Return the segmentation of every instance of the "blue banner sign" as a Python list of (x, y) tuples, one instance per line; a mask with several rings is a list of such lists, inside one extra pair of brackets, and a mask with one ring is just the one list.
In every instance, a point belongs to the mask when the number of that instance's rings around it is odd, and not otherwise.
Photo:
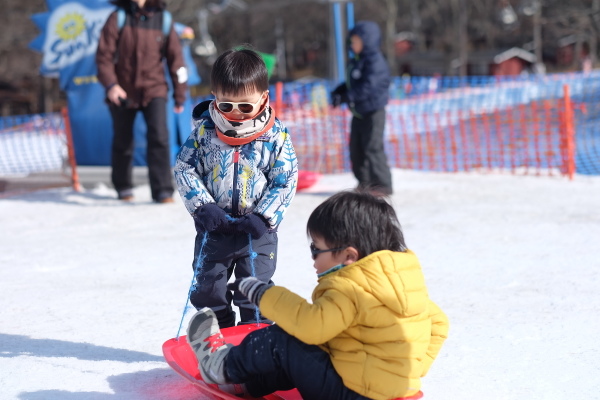
[[(32, 15), (32, 19), (41, 30), (41, 34), (29, 44), (31, 48), (43, 53), (42, 63), (40, 69), (42, 75), (59, 78), (60, 88), (66, 92), (77, 163), (81, 165), (110, 165), (110, 151), (113, 133), (112, 122), (105, 99), (105, 91), (98, 81), (95, 56), (101, 31), (108, 17), (115, 7), (106, 0), (46, 0), (50, 12)], [(182, 114), (175, 114), (172, 93), (169, 93), (167, 114), (171, 145), (172, 163), (181, 144), (189, 135), (191, 128), (191, 102), (189, 94)], [(182, 40), (183, 52), (189, 76), (188, 85), (200, 84), (200, 78), (188, 47), (193, 36), (192, 29), (176, 23), (174, 28)], [(137, 116), (134, 128), (135, 146), (134, 165), (146, 165), (146, 127), (142, 115)], [(167, 73), (167, 82), (171, 85), (170, 78)]]

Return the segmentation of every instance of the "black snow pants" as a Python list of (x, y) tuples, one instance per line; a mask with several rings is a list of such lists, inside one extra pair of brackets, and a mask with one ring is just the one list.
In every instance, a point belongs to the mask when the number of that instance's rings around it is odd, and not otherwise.
[(369, 399), (347, 388), (335, 370), (327, 353), (315, 345), (308, 345), (287, 333), (278, 326), (274, 325), (269, 327), (251, 332), (239, 345), (231, 348), (226, 358), (225, 365), (226, 374), (233, 383), (244, 383), (251, 396), (258, 397), (280, 390), (288, 390), (297, 388), (303, 399), (318, 400), (367, 400)]
[(240, 315), (240, 323), (262, 322), (271, 323), (258, 313), (258, 308), (251, 304), (245, 296), (238, 292), (233, 293), (227, 289), (227, 284), (231, 276), (235, 273), (235, 278), (241, 278), (253, 276), (264, 282), (272, 284), (271, 278), (274, 274), (277, 260), (277, 246), (278, 240), (276, 232), (268, 232), (260, 238), (250, 241), (249, 235), (244, 233), (236, 233), (230, 234), (209, 232), (206, 243), (202, 246), (204, 234), (196, 234), (193, 266), (196, 270), (199, 253), (202, 247), (202, 258), (196, 276), (196, 283), (190, 295), (190, 302), (197, 309), (209, 307), (214, 311), (218, 319), (220, 328), (235, 326), (236, 315), (232, 308), (232, 302), (239, 307)]
[(380, 191), (385, 194), (392, 194), (392, 181), (391, 172), (387, 162), (387, 158), (384, 149), (384, 132), (386, 113), (384, 108), (365, 115), (361, 118), (354, 116), (351, 121), (350, 144), (350, 157), (353, 173), (358, 181), (361, 188), (371, 188)]
[(174, 190), (173, 185), (173, 175), (171, 170), (170, 155), (169, 132), (167, 127), (166, 110), (166, 98), (155, 98), (146, 106), (138, 109), (121, 107), (111, 103), (110, 110), (112, 117), (114, 134), (112, 144), (112, 154), (111, 161), (112, 169), (111, 176), (113, 185), (118, 192), (133, 189), (132, 171), (134, 158), (134, 123), (138, 111), (142, 111), (147, 127), (147, 149), (146, 158), (152, 197), (155, 200), (171, 196)]

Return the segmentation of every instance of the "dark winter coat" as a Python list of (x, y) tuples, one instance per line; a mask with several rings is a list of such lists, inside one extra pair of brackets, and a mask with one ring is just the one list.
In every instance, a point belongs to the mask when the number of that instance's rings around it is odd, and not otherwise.
[(359, 36), (363, 42), (363, 51), (349, 60), (346, 73), (347, 97), (348, 103), (353, 112), (362, 115), (368, 114), (385, 107), (389, 98), (388, 90), (391, 80), (389, 67), (380, 49), (381, 33), (377, 24), (370, 21), (359, 21), (351, 30), (348, 35), (348, 40), (353, 35)]
[(141, 9), (133, 2), (131, 9), (126, 9), (126, 19), (123, 27), (119, 29), (117, 21), (117, 11), (111, 14), (103, 27), (99, 41), (96, 57), (98, 72), (98, 79), (107, 90), (117, 83), (127, 92), (129, 107), (136, 108), (147, 105), (154, 98), (167, 98), (168, 90), (163, 63), (163, 56), (166, 60), (174, 89), (174, 99), (177, 106), (183, 105), (185, 100), (187, 75), (180, 42), (172, 26), (168, 37), (164, 37), (162, 27), (163, 11), (159, 9)]

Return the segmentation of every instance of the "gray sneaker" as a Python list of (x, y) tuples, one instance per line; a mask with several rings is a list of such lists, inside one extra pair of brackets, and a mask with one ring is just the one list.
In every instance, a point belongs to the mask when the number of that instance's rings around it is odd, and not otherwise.
[(187, 340), (190, 346), (196, 355), (199, 365), (199, 369), (203, 379), (206, 383), (223, 384), (231, 383), (227, 378), (225, 372), (225, 359), (232, 344), (226, 344), (219, 328), (217, 317), (210, 308), (205, 307), (198, 311), (191, 319), (188, 326), (187, 335)]

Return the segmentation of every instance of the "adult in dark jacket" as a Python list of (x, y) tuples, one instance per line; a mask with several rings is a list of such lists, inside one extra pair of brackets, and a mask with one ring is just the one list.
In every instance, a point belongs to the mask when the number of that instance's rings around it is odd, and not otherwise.
[(171, 23), (168, 35), (163, 34), (164, 3), (159, 0), (114, 0), (110, 2), (126, 12), (122, 26), (119, 26), (118, 11), (113, 12), (107, 20), (102, 30), (96, 56), (98, 71), (98, 79), (107, 90), (107, 100), (113, 121), (112, 166), (111, 178), (119, 199), (129, 201), (133, 199), (132, 171), (134, 142), (133, 133), (134, 120), (138, 111), (142, 112), (147, 125), (147, 160), (152, 198), (156, 203), (172, 203), (173, 186), (170, 159), (169, 138), (166, 117), (166, 107), (168, 88), (163, 63), (165, 58), (174, 89), (175, 112), (180, 113), (183, 109), (186, 92), (187, 73), (180, 43)]
[(348, 62), (346, 74), (346, 82), (338, 86), (332, 93), (332, 103), (335, 108), (342, 103), (348, 103), (353, 115), (351, 123), (350, 144), (350, 155), (353, 172), (358, 181), (359, 188), (366, 188), (377, 194), (388, 195), (393, 192), (391, 174), (384, 148), (383, 139), (386, 115), (385, 108), (389, 98), (388, 91), (390, 83), (390, 72), (387, 62), (380, 49), (381, 32), (377, 24), (370, 21), (359, 21), (351, 30), (348, 35), (348, 40), (353, 56)]

